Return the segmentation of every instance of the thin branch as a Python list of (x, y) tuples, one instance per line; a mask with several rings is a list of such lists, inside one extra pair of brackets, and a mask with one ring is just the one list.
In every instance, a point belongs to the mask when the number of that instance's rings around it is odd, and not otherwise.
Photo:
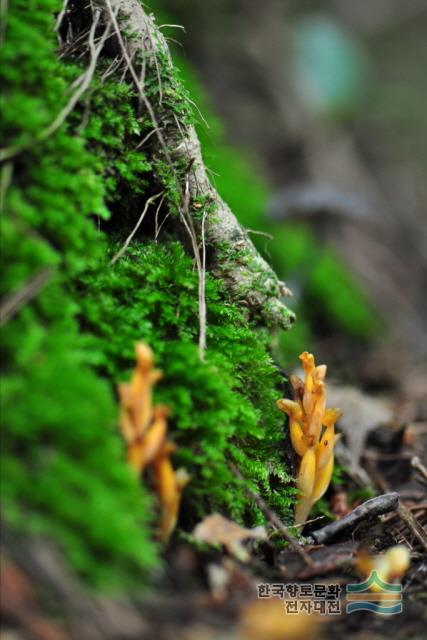
[(104, 72), (101, 77), (101, 83), (102, 83), (111, 75), (117, 71), (117, 70), (120, 66), (122, 61), (121, 57), (117, 56), (116, 57)]
[(267, 519), (275, 526), (294, 550), (302, 559), (307, 566), (314, 567), (314, 563), (298, 542), (292, 535), (287, 528), (282, 522), (279, 517), (265, 502), (259, 495), (251, 490), (247, 485), (247, 481), (237, 467), (233, 462), (229, 462), (229, 467), (235, 476), (244, 483), (244, 491), (249, 495), (264, 514)]
[(193, 162), (190, 162), (185, 179), (185, 188), (181, 216), (185, 227), (190, 237), (198, 271), (198, 291), (199, 313), (199, 358), (203, 360), (206, 347), (206, 319), (207, 315), (206, 310), (205, 287), (205, 251), (204, 228), (205, 215), (203, 219), (202, 244), (203, 252), (203, 257), (201, 257), (197, 237), (192, 218), (189, 212), (189, 208), (191, 195), (190, 194), (189, 177), (192, 167)]
[(124, 254), (133, 238), (140, 226), (146, 214), (151, 203), (155, 201), (159, 197), (165, 193), (163, 191), (154, 195), (147, 199), (143, 210), (135, 226), (125, 241), (121, 248), (114, 256), (109, 263), (112, 265)]
[(94, 15), (88, 40), (91, 57), (90, 62), (83, 80), (79, 88), (71, 98), (69, 102), (50, 125), (42, 131), (38, 138), (40, 141), (45, 139), (54, 133), (63, 123), (79, 101), (81, 97), (89, 87), (92, 80), (100, 53), (111, 28), (110, 24), (107, 25), (96, 47), (94, 43), (95, 32), (101, 13), (98, 9)]
[[(58, 54), (58, 58), (61, 60), (62, 58), (71, 56), (78, 49), (78, 45), (86, 38), (89, 32), (89, 29), (85, 29), (75, 38), (70, 38), (70, 44), (62, 49)], [(72, 24), (70, 22), (70, 29), (72, 28)], [(79, 57), (84, 54), (80, 53)]]
[(427, 534), (422, 526), (411, 512), (406, 506), (400, 503), (396, 511), (400, 518), (411, 532), (413, 535), (420, 543), (427, 553)]
[(427, 481), (427, 469), (422, 463), (419, 457), (415, 456), (411, 459), (411, 465), (413, 469), (417, 471), (417, 472), (424, 481)]
[(391, 492), (376, 497), (369, 500), (357, 507), (351, 512), (339, 520), (333, 522), (318, 530), (311, 533), (307, 538), (311, 542), (318, 544), (324, 544), (329, 541), (346, 532), (350, 532), (354, 530), (355, 526), (364, 521), (369, 521), (383, 514), (397, 510), (399, 503), (399, 494), (396, 492)]
[(39, 292), (48, 282), (52, 274), (52, 269), (48, 267), (43, 269), (38, 273), (27, 281), (18, 291), (8, 294), (5, 298), (0, 307), (0, 326), (4, 326), (23, 306), (36, 296)]

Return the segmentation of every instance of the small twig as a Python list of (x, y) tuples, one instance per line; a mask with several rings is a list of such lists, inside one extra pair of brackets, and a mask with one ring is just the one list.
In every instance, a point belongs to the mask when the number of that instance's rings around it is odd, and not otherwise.
[(72, 54), (77, 50), (77, 46), (84, 40), (89, 32), (89, 29), (84, 29), (80, 35), (71, 41), (69, 47), (65, 47), (58, 53), (58, 57), (60, 60), (66, 56), (70, 56)]
[(43, 269), (29, 280), (17, 291), (7, 295), (2, 303), (0, 307), (0, 326), (5, 325), (19, 310), (22, 306), (36, 296), (39, 291), (46, 285), (52, 274), (52, 269), (48, 267)]
[(419, 457), (416, 456), (411, 459), (411, 464), (412, 468), (416, 470), (423, 480), (427, 481), (427, 469), (422, 463)]
[(427, 534), (422, 526), (411, 512), (405, 505), (400, 502), (396, 510), (397, 513), (401, 519), (406, 525), (413, 535), (421, 544), (425, 551), (427, 551)]
[(333, 522), (318, 530), (313, 532), (308, 538), (309, 541), (318, 544), (324, 544), (346, 531), (353, 530), (355, 526), (366, 520), (374, 519), (380, 515), (397, 510), (399, 503), (399, 494), (396, 492), (390, 492), (371, 499), (358, 506), (351, 512), (339, 520)]
[(43, 140), (53, 134), (63, 123), (79, 101), (81, 97), (90, 85), (95, 71), (98, 58), (111, 28), (110, 24), (107, 25), (96, 47), (94, 41), (95, 32), (98, 24), (101, 12), (99, 10), (95, 12), (88, 40), (91, 55), (90, 62), (80, 86), (71, 98), (69, 102), (50, 125), (39, 134), (38, 139)]
[(305, 526), (325, 519), (325, 517), (324, 515), (320, 515), (308, 520), (305, 522), (301, 524), (295, 524), (294, 527), (296, 529), (300, 529), (302, 530)]
[(206, 285), (206, 253), (205, 232), (206, 212), (204, 212), (202, 220), (201, 229), (202, 262), (199, 277), (199, 314), (200, 318), (199, 325), (199, 353), (200, 359), (203, 359), (206, 346), (207, 316), (206, 297), (205, 293)]
[(229, 467), (235, 476), (244, 483), (244, 491), (249, 495), (264, 514), (267, 519), (275, 526), (294, 550), (302, 559), (306, 565), (313, 568), (314, 567), (314, 563), (298, 542), (292, 535), (287, 528), (281, 521), (279, 517), (265, 502), (259, 495), (251, 490), (247, 485), (247, 481), (233, 462), (229, 462)]
[(112, 265), (124, 254), (128, 247), (131, 241), (141, 224), (144, 218), (151, 203), (155, 201), (159, 197), (165, 193), (163, 191), (154, 195), (147, 199), (143, 210), (135, 226), (129, 235), (126, 239), (123, 245), (120, 249), (114, 256), (109, 263)]

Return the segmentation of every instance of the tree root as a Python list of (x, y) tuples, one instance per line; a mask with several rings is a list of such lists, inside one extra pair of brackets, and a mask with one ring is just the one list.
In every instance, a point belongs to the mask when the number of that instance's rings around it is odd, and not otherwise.
[[(252, 317), (260, 317), (267, 326), (287, 328), (293, 323), (295, 316), (282, 301), (283, 297), (292, 294), (256, 250), (246, 231), (241, 227), (233, 213), (209, 181), (201, 153), (200, 144), (194, 127), (184, 122), (180, 122), (172, 112), (158, 117), (154, 106), (149, 102), (145, 93), (143, 81), (139, 81), (138, 91), (151, 118), (155, 134), (154, 154), (165, 160), (176, 183), (177, 192), (181, 194), (180, 219), (192, 237), (193, 250), (197, 259), (197, 248), (201, 246), (202, 221), (205, 241), (209, 257), (209, 267), (216, 276), (222, 279), (233, 297), (247, 306)], [(147, 15), (138, 0), (106, 0), (105, 21), (109, 20), (112, 9), (116, 13), (121, 33), (120, 42), (126, 49), (125, 60), (142, 61), (142, 65), (152, 65), (158, 70), (160, 56), (163, 64), (172, 65), (167, 43), (151, 16)], [(197, 197), (197, 203), (204, 202), (207, 209), (201, 211), (193, 210), (192, 205)], [(177, 166), (188, 166), (185, 178), (179, 175)], [(142, 76), (129, 68), (133, 80)]]

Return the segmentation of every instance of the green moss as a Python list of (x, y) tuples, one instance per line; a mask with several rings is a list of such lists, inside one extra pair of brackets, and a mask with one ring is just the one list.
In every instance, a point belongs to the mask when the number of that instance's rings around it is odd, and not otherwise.
[(53, 325), (44, 333), (38, 323), (23, 317), (14, 323), (14, 330), (27, 333), (27, 340), (37, 338), (37, 349), (17, 352), (21, 360), (2, 381), (2, 412), (4, 424), (2, 439), (2, 510), (8, 527), (29, 533), (49, 535), (62, 547), (75, 570), (90, 583), (109, 590), (130, 585), (139, 585), (146, 579), (147, 569), (156, 565), (156, 551), (149, 537), (147, 512), (152, 504), (123, 461), (123, 450), (116, 431), (116, 407), (108, 384), (96, 377), (89, 369), (82, 354), (78, 350), (82, 345), (60, 326)]
[(185, 465), (194, 477), (185, 493), (186, 511), (193, 521), (208, 511), (219, 509), (241, 520), (260, 521), (262, 516), (243, 492), (228, 468), (227, 459), (236, 460), (258, 491), (286, 517), (291, 502), (284, 462), (283, 420), (274, 403), (280, 395), (280, 377), (267, 351), (269, 338), (266, 333), (251, 328), (243, 311), (229, 302), (219, 282), (208, 275), (206, 286), (208, 317), (207, 331), (208, 347), (205, 363), (200, 362), (196, 347), (198, 332), (197, 273), (181, 245), (175, 242), (161, 245), (151, 242), (131, 246), (123, 258), (116, 262), (113, 268), (103, 265), (85, 278), (86, 292), (81, 302), (81, 322), (87, 332), (87, 349), (98, 369), (112, 379), (121, 379), (133, 364), (134, 356), (133, 346), (136, 340), (144, 340), (155, 350), (157, 365), (164, 369), (164, 378), (156, 390), (156, 397), (171, 407), (171, 434), (179, 446), (176, 463)]
[[(2, 219), (2, 295), (18, 293), (34, 275), (47, 268), (51, 270), (48, 282), (5, 326), (2, 335), (2, 511), (7, 525), (13, 529), (48, 534), (60, 545), (75, 569), (90, 582), (106, 589), (141, 583), (148, 570), (157, 564), (157, 552), (151, 540), (149, 499), (147, 494), (130, 474), (115, 427), (117, 411), (111, 385), (93, 372), (75, 316), (78, 309), (74, 296), (75, 285), (90, 262), (98, 262), (105, 253), (106, 245), (94, 222), (94, 217), (108, 218), (109, 212), (105, 205), (108, 189), (101, 177), (109, 168), (107, 160), (92, 155), (85, 147), (85, 139), (71, 134), (66, 123), (54, 135), (43, 143), (31, 144), (4, 169), (5, 209)], [(7, 13), (7, 37), (2, 53), (2, 121), (4, 143), (9, 146), (31, 141), (41, 129), (51, 122), (67, 100), (66, 83), (79, 74), (79, 68), (65, 66), (56, 60), (52, 13), (61, 9), (60, 1), (40, 0), (31, 4), (17, 0)], [(11, 176), (11, 184), (7, 185), (7, 171)]]

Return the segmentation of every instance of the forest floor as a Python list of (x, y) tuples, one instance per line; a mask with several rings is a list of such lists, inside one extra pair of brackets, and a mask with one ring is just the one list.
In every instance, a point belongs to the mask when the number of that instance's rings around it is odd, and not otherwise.
[[(356, 523), (351, 521), (355, 509), (364, 499), (348, 501), (355, 481), (345, 474), (342, 485), (333, 487), (327, 494), (328, 506), (339, 522), (350, 518), (350, 525), (320, 544), (305, 544), (304, 556), (266, 540), (246, 543), (247, 557), (242, 561), (219, 545), (212, 547), (191, 544), (178, 535), (168, 548), (165, 557), (165, 569), (156, 578), (149, 593), (118, 599), (90, 594), (68, 572), (53, 545), (41, 540), (22, 540), (5, 532), (3, 540), (6, 559), (2, 567), (2, 583), (3, 639), (8, 640), (114, 639), (201, 640), (266, 640), (328, 637), (332, 638), (397, 639), (425, 637), (427, 588), (426, 536), (427, 508), (425, 469), (420, 461), (427, 451), (427, 424), (418, 420), (393, 428), (381, 426), (370, 432), (361, 461), (378, 495), (399, 492), (401, 506), (380, 516), (365, 514)], [(346, 612), (347, 603), (346, 584), (360, 582), (361, 578), (355, 569), (355, 559), (361, 548), (377, 555), (395, 544), (405, 544), (410, 550), (411, 564), (402, 581), (402, 612), (398, 615), (382, 615), (368, 611)], [(324, 526), (324, 517), (315, 518), (303, 531), (307, 541)], [(292, 614), (292, 603), (305, 601), (306, 613)], [(224, 533), (227, 548), (233, 550), (233, 531)]]

